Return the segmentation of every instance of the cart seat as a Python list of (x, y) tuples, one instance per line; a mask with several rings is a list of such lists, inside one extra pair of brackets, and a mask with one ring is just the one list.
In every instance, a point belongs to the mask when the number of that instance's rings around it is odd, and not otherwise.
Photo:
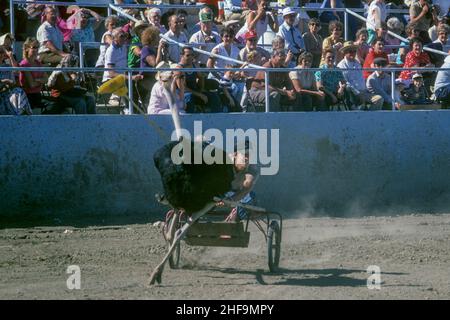
[(243, 222), (224, 222), (198, 221), (189, 228), (184, 240), (188, 245), (203, 246), (232, 247), (248, 247), (249, 242), (250, 232), (244, 231), (244, 226)]

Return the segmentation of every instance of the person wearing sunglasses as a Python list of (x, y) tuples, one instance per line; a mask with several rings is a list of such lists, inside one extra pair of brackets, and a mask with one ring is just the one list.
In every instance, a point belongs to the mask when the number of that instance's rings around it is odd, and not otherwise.
[(313, 57), (312, 66), (314, 68), (320, 67), (319, 66), (322, 54), (322, 46), (323, 40), (319, 33), (321, 29), (320, 21), (316, 18), (312, 18), (308, 24), (309, 31), (303, 34), (303, 38), (305, 45), (306, 51), (312, 54)]
[[(47, 81), (48, 77), (45, 72), (37, 71), (20, 71), (19, 76), (19, 83), (26, 93), (32, 109), (37, 108), (43, 108), (47, 106), (42, 102), (42, 97), (41, 93), (43, 86)], [(38, 56), (39, 42), (34, 38), (27, 38), (23, 45), (23, 60), (19, 63), (20, 67), (40, 67), (43, 65), (38, 61)]]

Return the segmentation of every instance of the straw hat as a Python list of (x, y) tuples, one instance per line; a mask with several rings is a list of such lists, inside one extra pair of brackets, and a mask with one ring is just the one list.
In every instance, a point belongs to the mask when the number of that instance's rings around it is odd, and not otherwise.
[(346, 51), (351, 50), (355, 50), (355, 52), (358, 48), (359, 47), (352, 42), (354, 41), (348, 41), (344, 42), (343, 46), (340, 50), (340, 52), (344, 53), (345, 55)]

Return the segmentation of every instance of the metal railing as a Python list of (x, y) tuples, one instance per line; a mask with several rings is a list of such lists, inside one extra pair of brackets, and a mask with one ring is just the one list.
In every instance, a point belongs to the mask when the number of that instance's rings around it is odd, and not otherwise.
[[(89, 72), (108, 71), (128, 72), (131, 76), (131, 72), (147, 72), (166, 71), (199, 72), (199, 68), (167, 69), (129, 68), (106, 68), (102, 69), (85, 67), (82, 59), (81, 61), (81, 68), (73, 68), (75, 72), (80, 70)], [(268, 89), (270, 72), (282, 72), (297, 71), (300, 69), (294, 68), (270, 68), (266, 69), (256, 65), (250, 65), (245, 71), (265, 71), (265, 111), (270, 113), (269, 98), (270, 93)], [(407, 70), (418, 71), (430, 71), (445, 70), (447, 69), (431, 68), (383, 68), (383, 70), (391, 74), (391, 82), (392, 110), (395, 110), (395, 76), (395, 72)], [(90, 4), (86, 3), (86, 7), (107, 7), (116, 11), (130, 19), (136, 21), (137, 19), (123, 12), (121, 8), (126, 7), (146, 8), (154, 6), (163, 7), (160, 5), (134, 5)], [(344, 12), (345, 22), (345, 29), (347, 29), (348, 19), (348, 13), (366, 22), (365, 18), (346, 8), (337, 8), (333, 9), (325, 8), (315, 8), (295, 7), (298, 9), (309, 11), (331, 11)], [(195, 48), (192, 49), (197, 52), (216, 58), (223, 59), (238, 64), (244, 64), (244, 62), (215, 54)], [(239, 68), (202, 68), (200, 72), (211, 72), (236, 71), (242, 71), (245, 69)], [(129, 109), (131, 114), (133, 113), (133, 102), (132, 77), (128, 76)], [(60, 69), (56, 68), (41, 67), (39, 68), (12, 68), (13, 71), (54, 71)], [(11, 26), (14, 25), (14, 3), (28, 3), (23, 0), (10, 0), (11, 12)], [(56, 2), (46, 1), (38, 1), (33, 4), (54, 4), (62, 6), (67, 5), (73, 5), (73, 3)], [(319, 71), (323, 72), (336, 71), (336, 69), (310, 68), (306, 68), (302, 71)], [(194, 6), (190, 5), (170, 5), (165, 7), (200, 8), (204, 5)], [(160, 34), (165, 40), (181, 47), (189, 45), (177, 42)], [(362, 68), (360, 69), (352, 69), (351, 71), (365, 70), (370, 71), (381, 70), (374, 68)], [(431, 51), (439, 54), (448, 55), (440, 51), (424, 47), (424, 50)], [(407, 40), (391, 32), (388, 32), (393, 36), (406, 42)], [(80, 58), (83, 59), (83, 46), (80, 42)], [(71, 71), (72, 68), (62, 68), (66, 71)], [(357, 11), (365, 11), (358, 8)], [(8, 70), (1, 67), (0, 70)], [(338, 70), (345, 71), (343, 68)], [(78, 4), (82, 6), (85, 4)]]
[[(265, 72), (265, 84), (266, 104), (265, 113), (270, 112), (270, 107), (268, 103), (270, 93), (268, 89), (269, 81), (269, 74), (272, 72), (282, 72), (299, 71), (299, 68), (248, 68), (244, 69), (240, 68), (204, 68), (200, 69), (196, 68), (160, 68), (156, 69), (142, 68), (103, 68), (103, 69), (88, 67), (81, 68), (77, 67), (64, 68), (52, 67), (0, 67), (0, 73), (4, 71), (13, 71), (17, 72), (24, 71), (32, 71), (51, 72), (55, 71), (74, 72), (81, 72), (79, 71), (95, 73), (101, 71), (111, 71), (128, 73), (128, 98), (131, 102), (133, 100), (132, 91), (133, 84), (132, 83), (131, 73), (136, 72), (162, 72), (166, 71), (189, 72), (206, 72), (229, 71), (260, 71)], [(370, 68), (350, 69), (354, 72), (373, 71), (383, 71), (391, 74), (391, 89), (392, 111), (396, 111), (395, 104), (395, 72), (405, 71), (405, 70), (425, 72), (428, 71), (450, 71), (450, 68), (422, 68), (416, 67), (414, 68)], [(328, 72), (345, 71), (345, 69), (333, 68), (328, 69), (320, 68), (303, 68), (302, 71), (313, 71)], [(133, 112), (133, 106), (131, 105), (129, 110), (131, 115)]]

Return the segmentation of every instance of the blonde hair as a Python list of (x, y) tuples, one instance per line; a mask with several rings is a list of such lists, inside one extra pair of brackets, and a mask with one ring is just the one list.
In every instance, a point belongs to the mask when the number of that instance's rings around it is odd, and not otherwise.
[(32, 37), (28, 37), (25, 41), (23, 45), (23, 57), (26, 59), (30, 58), (29, 57), (27, 51), (28, 53), (28, 49), (34, 45), (40, 46), (39, 45), (39, 43), (36, 38)]
[(151, 27), (148, 27), (142, 32), (141, 37), (141, 41), (142, 45), (153, 46), (157, 46), (158, 44), (160, 31), (158, 27), (153, 26), (149, 26)]

